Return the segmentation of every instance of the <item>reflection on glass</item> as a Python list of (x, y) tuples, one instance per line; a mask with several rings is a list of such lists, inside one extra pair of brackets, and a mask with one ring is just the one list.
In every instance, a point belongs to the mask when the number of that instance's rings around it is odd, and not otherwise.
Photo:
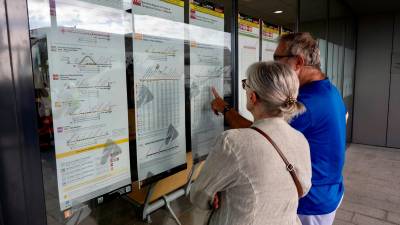
[[(184, 27), (183, 18), (170, 18), (173, 19), (180, 19), (183, 21), (176, 21), (172, 20), (144, 14), (135, 14), (134, 12), (133, 17), (135, 33), (138, 33), (144, 35), (158, 36), (159, 37), (174, 39), (184, 40), (183, 31), (184, 33)], [(173, 13), (178, 13), (176, 12), (170, 12)]]
[(39, 28), (50, 27), (51, 23), (50, 17), (50, 13), (49, 0), (29, 0), (28, 3), (29, 24), (31, 30)]
[[(36, 102), (48, 224), (129, 224), (136, 220), (135, 207), (123, 198), (113, 196), (130, 192), (135, 178), (144, 179), (171, 169), (186, 162), (186, 139), (185, 118), (189, 111), (185, 102), (185, 79), (189, 80), (192, 75), (203, 82), (199, 89), (202, 97), (198, 112), (199, 118), (208, 117), (208, 125), (216, 125), (213, 137), (223, 130), (222, 119), (211, 114), (209, 102), (212, 98), (209, 91), (210, 86), (215, 86), (222, 93), (230, 95), (230, 56), (230, 33), (224, 32), (227, 19), (222, 11), (208, 17), (216, 20), (211, 23), (184, 22), (183, 1), (129, 0), (28, 0), (30, 31)], [(138, 3), (147, 6), (145, 11), (138, 11)], [(191, 64), (185, 64), (185, 56)], [(156, 143), (151, 149), (149, 143)], [(201, 18), (204, 11), (197, 14)], [(187, 83), (187, 91), (192, 86)]]
[(125, 1), (120, 0), (104, 1), (100, 2), (108, 4), (96, 4), (96, 1), (61, 0), (56, 0), (56, 20), (57, 26), (64, 27), (73, 27), (77, 29), (81, 29), (111, 33), (124, 34), (131, 32), (131, 25), (130, 16), (124, 13), (124, 5)]

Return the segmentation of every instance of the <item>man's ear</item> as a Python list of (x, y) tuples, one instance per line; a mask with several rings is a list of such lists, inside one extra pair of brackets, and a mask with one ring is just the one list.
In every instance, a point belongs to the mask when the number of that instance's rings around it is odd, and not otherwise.
[(296, 55), (296, 70), (300, 69), (301, 68), (305, 65), (305, 61), (303, 57), (298, 55), (297, 57)]

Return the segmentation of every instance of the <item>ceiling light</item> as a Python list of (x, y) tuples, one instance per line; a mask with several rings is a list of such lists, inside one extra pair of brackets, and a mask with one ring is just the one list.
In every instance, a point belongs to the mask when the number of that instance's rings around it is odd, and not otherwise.
[(273, 13), (278, 14), (280, 14), (284, 12), (281, 10), (276, 10), (278, 11), (274, 11)]

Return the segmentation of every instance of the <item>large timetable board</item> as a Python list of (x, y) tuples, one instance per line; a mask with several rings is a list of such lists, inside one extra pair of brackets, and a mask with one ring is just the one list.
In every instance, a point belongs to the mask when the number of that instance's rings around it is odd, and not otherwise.
[(270, 25), (265, 23), (263, 23), (262, 30), (262, 61), (272, 61), (273, 59), (273, 55), (277, 46), (278, 46), (279, 36), (279, 26)]
[(247, 102), (246, 91), (242, 89), (241, 84), (241, 80), (247, 78), (246, 73), (249, 66), (254, 63), (259, 61), (260, 53), (259, 55), (260, 43), (260, 25), (255, 20), (251, 21), (240, 18), (239, 21), (238, 52), (239, 60), (239, 80), (238, 84), (239, 96), (239, 113), (247, 119), (253, 121), (254, 119), (251, 113), (247, 110), (246, 105)]
[(224, 62), (224, 16), (223, 12), (208, 8), (192, 3), (190, 6), (189, 29), (190, 51), (190, 80), (191, 138), (191, 148), (195, 162), (205, 158), (214, 145), (216, 137), (222, 133), (224, 129), (224, 122), (222, 116), (216, 116), (212, 110), (210, 103), (214, 98), (211, 92), (213, 86), (219, 93), (223, 94)]
[(59, 27), (50, 29), (47, 35), (52, 114), (54, 133), (58, 189), (60, 209), (64, 210), (114, 190), (131, 184), (129, 147), (128, 118), (126, 88), (126, 81), (124, 39), (122, 35), (71, 28)]
[(185, 110), (184, 71), (184, 2), (177, 0), (132, 0), (133, 48), (135, 102), (137, 161), (138, 180), (142, 181), (175, 168), (186, 164)]

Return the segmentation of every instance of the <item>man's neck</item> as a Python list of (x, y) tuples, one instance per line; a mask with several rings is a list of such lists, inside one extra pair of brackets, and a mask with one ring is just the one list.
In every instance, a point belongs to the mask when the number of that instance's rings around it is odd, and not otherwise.
[(306, 67), (302, 69), (301, 73), (300, 86), (316, 81), (324, 80), (327, 77), (321, 71), (315, 68), (312, 68)]

